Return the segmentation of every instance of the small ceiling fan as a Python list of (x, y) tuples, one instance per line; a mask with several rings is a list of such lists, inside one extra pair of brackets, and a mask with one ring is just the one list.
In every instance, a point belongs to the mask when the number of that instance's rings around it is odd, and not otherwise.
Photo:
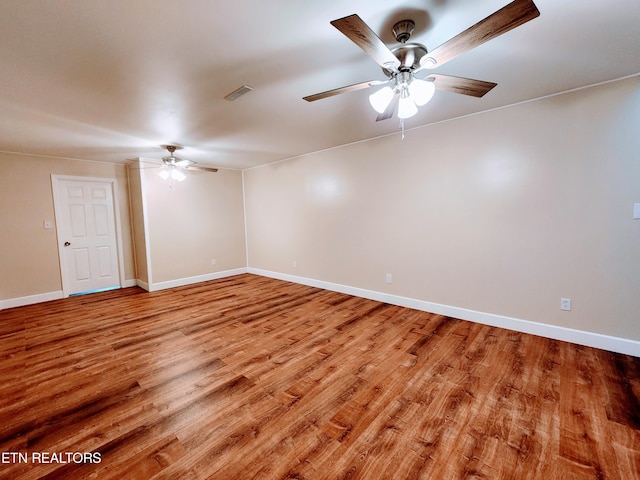
[(435, 73), (428, 73), (421, 78), (416, 74), (437, 68), (456, 57), (537, 17), (540, 13), (532, 0), (515, 0), (467, 29), (430, 52), (425, 46), (417, 43), (407, 43), (415, 27), (414, 21), (407, 19), (396, 23), (392, 30), (395, 38), (401, 45), (390, 50), (362, 19), (355, 14), (329, 22), (359, 47), (381, 66), (387, 80), (373, 80), (334, 89), (305, 97), (304, 100), (311, 102), (347, 92), (383, 85), (384, 87), (370, 95), (369, 99), (372, 106), (378, 113), (377, 121), (391, 118), (397, 110), (398, 117), (403, 120), (416, 114), (419, 106), (426, 104), (437, 89), (481, 98), (498, 84), (490, 82)]
[(141, 158), (140, 161), (149, 165), (146, 167), (129, 167), (136, 170), (141, 169), (161, 169), (158, 174), (163, 180), (168, 180), (170, 189), (174, 189), (174, 182), (182, 182), (187, 178), (183, 171), (189, 170), (193, 170), (217, 173), (217, 168), (198, 166), (195, 161), (180, 158), (174, 155), (176, 150), (182, 149), (182, 147), (177, 145), (162, 145), (162, 147), (168, 151), (169, 155), (162, 158), (162, 164), (145, 160)]
[(174, 155), (175, 151), (181, 149), (182, 147), (175, 145), (162, 145), (169, 152), (169, 156), (162, 157), (164, 168), (159, 174), (164, 180), (169, 180), (172, 186), (173, 180), (182, 181), (187, 178), (181, 170), (194, 170), (212, 172), (216, 173), (219, 169), (208, 167), (196, 166), (194, 161), (179, 158)]
[(163, 145), (162, 147), (166, 149), (169, 153), (169, 155), (162, 158), (164, 165), (170, 168), (174, 168), (177, 167), (188, 170), (195, 170), (212, 172), (216, 172), (219, 170), (216, 168), (208, 167), (196, 166), (196, 162), (192, 161), (193, 160), (182, 159), (174, 155), (175, 151), (183, 148), (176, 145)]

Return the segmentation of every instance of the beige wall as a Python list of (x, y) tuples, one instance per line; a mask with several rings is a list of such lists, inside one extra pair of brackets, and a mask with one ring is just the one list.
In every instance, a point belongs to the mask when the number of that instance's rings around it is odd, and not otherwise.
[(125, 166), (93, 162), (46, 158), (31, 156), (0, 153), (0, 218), (2, 225), (0, 232), (0, 300), (10, 299), (62, 291), (55, 222), (53, 229), (48, 230), (43, 227), (43, 220), (55, 221), (51, 178), (51, 174), (108, 178), (117, 179), (119, 197), (118, 201), (124, 252), (125, 279), (136, 279), (131, 239), (127, 177)]
[[(249, 267), (325, 281), (488, 313), (630, 339), (640, 340), (640, 220), (632, 220), (633, 202), (640, 202), (640, 78), (634, 78), (409, 131), (403, 142), (398, 134), (245, 171)], [(572, 298), (572, 312), (560, 311), (560, 297)], [(393, 273), (393, 284), (385, 283), (385, 273)]]
[[(211, 274), (246, 267), (242, 173), (238, 171), (221, 169), (217, 173), (189, 171), (184, 182), (176, 183), (173, 190), (169, 188), (169, 184), (158, 176), (158, 168), (142, 169), (143, 195), (147, 218), (146, 231), (149, 243), (149, 283), (155, 284)], [(216, 259), (216, 265), (211, 264), (212, 259)]]
[(143, 196), (142, 175), (141, 167), (143, 164), (138, 159), (129, 161), (128, 169), (131, 221), (132, 229), (136, 278), (145, 284), (149, 283), (147, 256), (147, 241), (145, 227), (145, 216)]
[[(640, 108), (640, 78), (634, 78), (410, 131), (403, 142), (398, 134), (245, 171), (249, 266), (441, 304), (640, 341), (640, 248), (640, 221), (631, 219), (633, 202), (640, 202), (640, 139), (637, 132)], [(194, 173), (173, 191), (151, 169), (132, 174), (130, 204), (126, 167), (117, 165), (0, 153), (0, 220), (0, 300), (61, 291), (61, 285), (55, 229), (45, 231), (42, 220), (54, 220), (50, 174), (117, 178), (126, 279), (159, 283), (246, 267), (242, 172), (222, 170), (217, 174)], [(129, 206), (136, 226), (136, 252), (149, 242), (151, 279), (145, 276), (145, 254), (136, 277)], [(571, 313), (559, 310), (559, 297), (570, 297), (574, 303)], [(137, 220), (144, 202), (147, 226)], [(385, 283), (385, 273), (393, 273), (393, 284)]]
[[(157, 175), (158, 169), (129, 169), (124, 165), (0, 153), (0, 217), (4, 226), (0, 231), (0, 300), (15, 301), (19, 298), (61, 293), (62, 288), (55, 223), (51, 174), (92, 177), (116, 178), (119, 196), (118, 202), (124, 251), (125, 278), (132, 284), (138, 279), (147, 284), (174, 281), (246, 267), (242, 175), (241, 171), (221, 170), (217, 173), (189, 172), (187, 180), (171, 190)], [(49, 230), (43, 227), (44, 220), (54, 220), (54, 228)], [(146, 242), (152, 255), (147, 258)], [(216, 266), (211, 265), (211, 259), (216, 259)]]

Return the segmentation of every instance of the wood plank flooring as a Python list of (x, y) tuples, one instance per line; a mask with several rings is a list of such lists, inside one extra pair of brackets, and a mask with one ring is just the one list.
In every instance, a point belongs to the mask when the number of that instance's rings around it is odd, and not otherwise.
[(131, 288), (0, 311), (0, 479), (19, 479), (389, 479), (625, 479), (640, 479), (640, 359), (476, 324), (314, 288), (251, 275), (239, 276), (153, 293)]

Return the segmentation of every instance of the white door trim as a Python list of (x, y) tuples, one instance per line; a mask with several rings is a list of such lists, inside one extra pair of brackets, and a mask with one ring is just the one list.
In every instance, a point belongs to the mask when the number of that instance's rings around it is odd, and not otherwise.
[(121, 286), (125, 286), (124, 256), (123, 251), (122, 231), (119, 204), (118, 183), (116, 178), (89, 177), (51, 174), (51, 177), (54, 206), (54, 210), (56, 221), (56, 231), (58, 246), (60, 277), (61, 276), (63, 297), (69, 297), (68, 281), (66, 280), (63, 265), (63, 257), (64, 241), (59, 234), (59, 230), (57, 222), (62, 216), (62, 212), (60, 211), (62, 200), (60, 189), (60, 181), (100, 182), (110, 184), (112, 193), (117, 251), (119, 275), (119, 282)]

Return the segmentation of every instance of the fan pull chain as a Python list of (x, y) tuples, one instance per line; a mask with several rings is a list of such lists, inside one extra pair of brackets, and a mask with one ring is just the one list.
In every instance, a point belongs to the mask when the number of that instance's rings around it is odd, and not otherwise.
[(401, 131), (401, 139), (404, 140), (405, 136), (405, 124), (404, 119), (400, 119)]

